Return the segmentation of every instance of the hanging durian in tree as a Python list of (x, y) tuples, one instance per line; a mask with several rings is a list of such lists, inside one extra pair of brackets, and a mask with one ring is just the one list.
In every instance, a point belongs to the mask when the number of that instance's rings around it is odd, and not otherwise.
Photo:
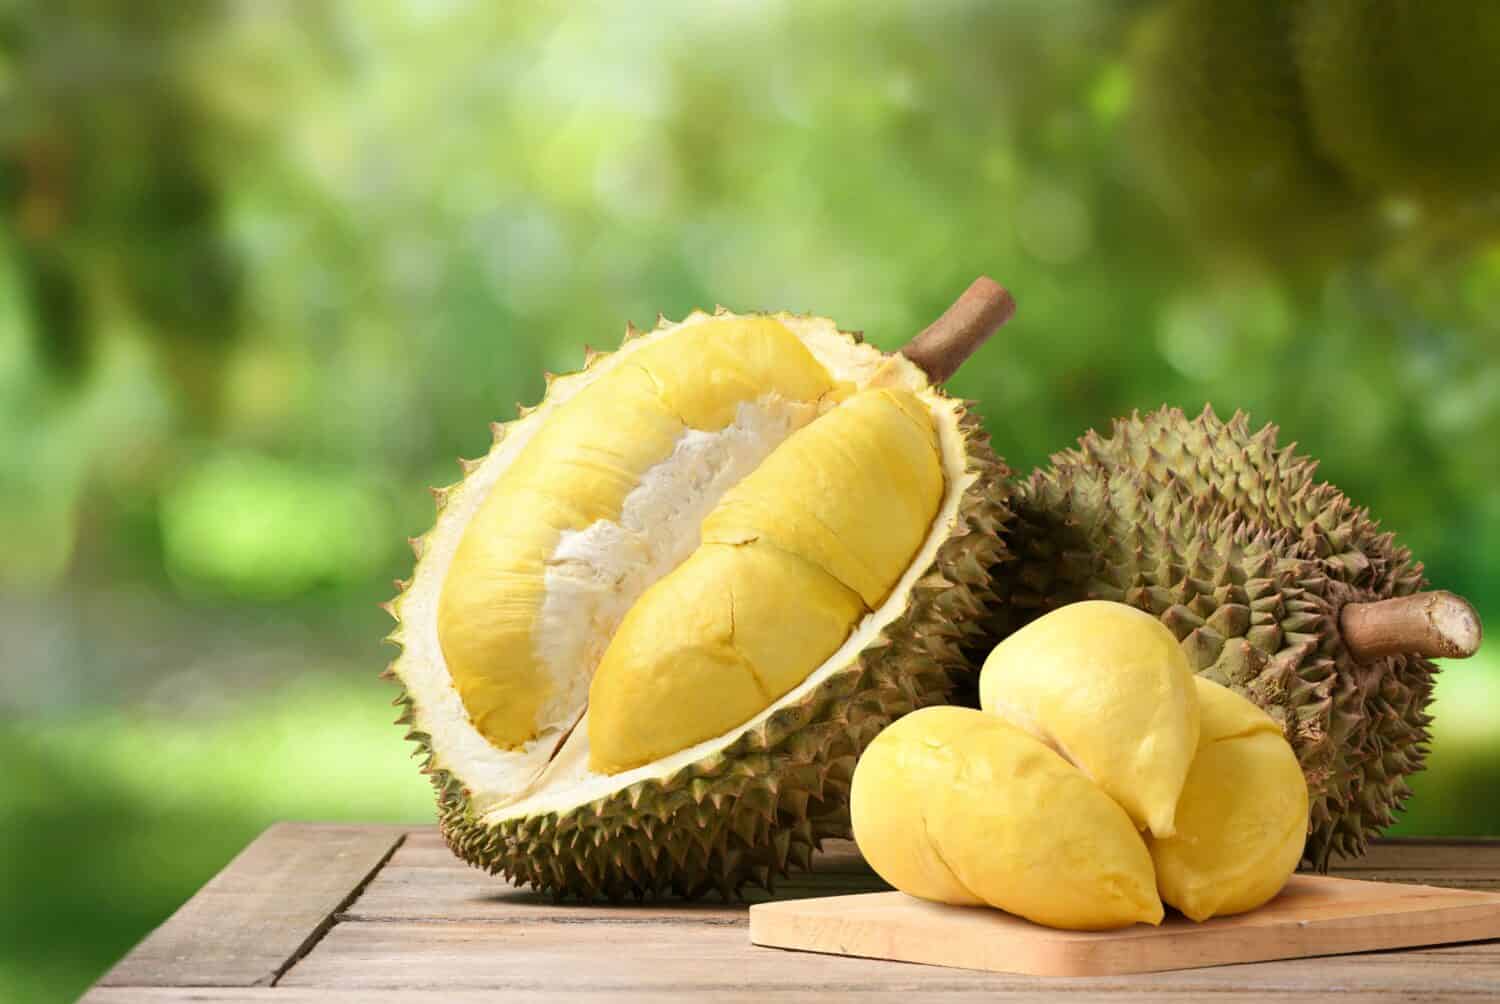
[(1294, 38), (1301, 83), (1320, 151), (1367, 188), (1394, 195), (1416, 197), (1435, 205), (1494, 196), (1500, 188), (1500, 69), (1500, 5), (1472, 0), (1324, 0), (1296, 5)]
[(1164, 0), (1147, 8), (1132, 27), (1126, 53), (1132, 84), (1128, 135), (1147, 190), (1192, 240), (1211, 254), (1246, 253), (1281, 264), (1338, 255), (1360, 231), (1362, 206), (1337, 169), (1317, 150), (1304, 104), (1290, 35), (1294, 4), (1288, 0)]
[(1308, 783), (1312, 804), (1304, 860), (1325, 868), (1330, 854), (1355, 855), (1386, 826), (1409, 793), (1405, 778), (1423, 765), (1435, 658), (1470, 656), (1479, 646), (1480, 622), (1469, 604), (1448, 592), (1425, 592), (1421, 565), (1335, 487), (1315, 480), (1316, 463), (1278, 444), (1274, 425), (1253, 433), (1243, 413), (1224, 423), (1208, 408), (1194, 420), (1173, 408), (1117, 421), (1109, 437), (1092, 432), (1019, 485), (1007, 541), (1014, 558), (996, 571), (1001, 601), (989, 632), (998, 641), (1046, 611), (1086, 598), (1122, 601), (1154, 614), (1176, 635), (1194, 671), (1249, 698), (1269, 714), (1291, 743)]
[(389, 671), (405, 687), (399, 704), (436, 787), (442, 831), (455, 853), (478, 866), (562, 896), (725, 893), (805, 865), (822, 837), (849, 835), (847, 790), (857, 754), (894, 717), (946, 698), (991, 601), (990, 570), (1002, 557), (1007, 473), (964, 404), (936, 388), (1014, 308), (1003, 288), (984, 279), (899, 354), (886, 355), (820, 317), (702, 313), (627, 338), (614, 354), (588, 353), (583, 371), (551, 380), (544, 401), (496, 429), (494, 446), (458, 484), (439, 491), (437, 525), (418, 541), (416, 573), (390, 606), (402, 652)]

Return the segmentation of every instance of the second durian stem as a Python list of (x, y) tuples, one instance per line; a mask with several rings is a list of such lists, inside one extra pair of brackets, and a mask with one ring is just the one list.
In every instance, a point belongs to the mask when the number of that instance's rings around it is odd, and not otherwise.
[(1447, 591), (1428, 591), (1372, 602), (1347, 604), (1340, 613), (1340, 628), (1345, 642), (1352, 654), (1362, 661), (1402, 654), (1434, 658), (1466, 658), (1477, 652), (1482, 633), (1479, 617), (1471, 605), (1463, 598)]
[(944, 383), (990, 335), (1014, 315), (1016, 306), (1012, 296), (1003, 286), (986, 276), (981, 276), (935, 321), (910, 341), (900, 352), (925, 372), (934, 385)]

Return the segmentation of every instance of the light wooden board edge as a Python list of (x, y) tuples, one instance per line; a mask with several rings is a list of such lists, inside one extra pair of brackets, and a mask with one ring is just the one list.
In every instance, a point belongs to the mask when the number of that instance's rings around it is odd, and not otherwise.
[[(1321, 909), (1302, 921), (1254, 912), (1203, 924), (1097, 933), (1056, 931), (981, 907), (953, 907), (917, 900), (897, 891), (755, 905), (750, 908), (749, 941), (763, 947), (1026, 975), (1058, 977), (1111, 976), (1440, 945), (1500, 938), (1500, 894), (1434, 887), (1299, 875), (1293, 882), (1322, 885), (1347, 884), (1370, 888), (1369, 911), (1342, 914)], [(862, 909), (893, 907), (878, 920), (859, 914)], [(1248, 952), (1242, 941), (1255, 936), (1263, 942)]]
[[(492, 1004), (498, 999), (494, 990), (404, 990), (371, 994), (369, 990), (250, 988), (95, 988), (79, 1004), (369, 1004), (372, 1000), (399, 1001), (405, 1004)], [(907, 985), (894, 988), (839, 988), (826, 997), (844, 1004), (909, 1004), (928, 1001), (946, 1004), (1033, 1004), (1061, 999), (1070, 1004), (1118, 1004), (1122, 997), (1119, 989), (1079, 990), (1059, 999), (1053, 989), (929, 990)], [(663, 993), (658, 987), (648, 992), (590, 992), (531, 990), (505, 990), (503, 1004), (592, 1004), (606, 999), (610, 1004), (673, 1002), (699, 1004), (707, 998), (700, 987), (688, 987)], [(771, 989), (715, 990), (711, 998), (714, 1004), (802, 1004), (809, 999), (806, 989)], [(1492, 994), (1435, 990), (1415, 998), (1397, 993), (1379, 995), (1383, 1000), (1418, 999), (1425, 1004), (1479, 1004), (1493, 1000)], [(1295, 991), (1279, 988), (1273, 992), (1276, 1004), (1328, 1004), (1331, 996), (1368, 1000), (1368, 994), (1319, 991)], [(1152, 987), (1146, 1000), (1181, 1004), (1199, 1004), (1207, 996), (1202, 988)], [(1261, 987), (1212, 990), (1214, 1002), (1265, 1002), (1271, 995)]]
[(269, 827), (199, 891), (103, 976), (96, 987), (267, 987), (312, 948), (333, 923), (336, 913), (348, 905), (397, 849), (413, 826), (279, 823)]

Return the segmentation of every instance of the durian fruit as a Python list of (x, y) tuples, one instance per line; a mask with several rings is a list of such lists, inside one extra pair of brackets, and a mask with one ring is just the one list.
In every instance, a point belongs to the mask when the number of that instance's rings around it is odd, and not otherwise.
[(1500, 90), (1500, 5), (1470, 0), (1324, 0), (1296, 5), (1294, 38), (1300, 77), (1316, 139), (1322, 152), (1368, 189), (1436, 204), (1495, 195), (1500, 174), (1500, 104), (1493, 99)]
[(1291, 37), (1296, 0), (1162, 0), (1145, 8), (1129, 35), (1126, 56), (1132, 83), (1127, 135), (1146, 189), (1183, 231), (1208, 253), (1218, 256), (1237, 252), (1281, 264), (1337, 256), (1360, 230), (1363, 206), (1340, 172), (1318, 151), (1305, 107)]
[(958, 905), (987, 904), (1047, 926), (1083, 930), (1118, 928), (1139, 922), (1159, 924), (1163, 914), (1146, 845), (1127, 813), (1076, 767), (1033, 736), (995, 715), (962, 707), (931, 707), (910, 714), (881, 732), (856, 765), (850, 799), (854, 834), (863, 857), (882, 878), (911, 896)]
[(588, 352), (582, 372), (550, 379), (545, 400), (495, 430), (494, 447), (457, 484), (439, 491), (437, 525), (418, 541), (416, 572), (390, 606), (402, 652), (388, 671), (403, 686), (401, 715), (435, 785), (442, 832), (455, 853), (478, 867), (562, 897), (733, 893), (806, 865), (822, 837), (849, 835), (847, 791), (857, 753), (893, 718), (946, 698), (956, 679), (974, 672), (964, 655), (992, 601), (991, 570), (1002, 558), (1008, 482), (974, 415), (936, 387), (1014, 308), (1005, 290), (984, 278), (899, 354), (887, 355), (821, 317), (697, 313), (644, 334), (631, 329), (614, 354)]
[(1200, 742), (1177, 809), (1177, 832), (1169, 838), (1155, 837), (1148, 841), (1162, 900), (1195, 921), (1250, 911), (1274, 898), (1299, 864), (1308, 828), (1309, 793), (1296, 757), (1277, 723), (1251, 702), (1227, 688), (1198, 675), (1197, 684), (1202, 729)]
[(1135, 825), (1163, 838), (1174, 833), (1174, 812), (1199, 741), (1199, 717), (1193, 672), (1175, 636), (1151, 615), (1119, 602), (1087, 601), (1068, 605), (1036, 619), (998, 644), (984, 662), (980, 679), (980, 706), (1032, 734), (1074, 764), (1127, 811)]
[(1315, 462), (1278, 443), (1274, 425), (1253, 432), (1243, 413), (1224, 423), (1208, 408), (1191, 420), (1178, 409), (1165, 409), (1116, 421), (1109, 437), (1092, 431), (1019, 485), (1007, 539), (1015, 559), (996, 572), (1002, 601), (990, 623), (990, 637), (1000, 640), (1046, 611), (1087, 598), (1123, 601), (1157, 616), (1178, 639), (1194, 671), (1235, 690), (1265, 710), (1289, 739), (1309, 784), (1312, 805), (1304, 860), (1325, 869), (1331, 855), (1354, 856), (1389, 823), (1409, 793), (1405, 778), (1424, 763), (1435, 657), (1470, 656), (1479, 645), (1480, 622), (1467, 602), (1446, 592), (1425, 593), (1421, 565), (1336, 488), (1315, 478)]

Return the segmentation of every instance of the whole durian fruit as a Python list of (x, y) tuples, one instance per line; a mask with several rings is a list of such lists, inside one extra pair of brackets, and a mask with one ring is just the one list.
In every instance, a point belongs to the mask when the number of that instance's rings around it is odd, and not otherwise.
[(1386, 826), (1409, 793), (1405, 778), (1423, 765), (1435, 657), (1472, 655), (1481, 635), (1478, 619), (1467, 603), (1449, 593), (1425, 593), (1421, 565), (1335, 487), (1315, 480), (1316, 463), (1278, 444), (1274, 425), (1252, 432), (1243, 413), (1224, 423), (1208, 408), (1192, 420), (1175, 408), (1116, 421), (1110, 437), (1092, 431), (1018, 486), (1007, 541), (1015, 558), (997, 571), (996, 588), (1003, 600), (991, 622), (990, 638), (998, 641), (1045, 612), (1085, 598), (1123, 601), (1155, 615), (1177, 636), (1195, 671), (1246, 696), (1270, 714), (1291, 742), (1308, 782), (1312, 804), (1304, 860), (1325, 869), (1330, 855), (1355, 856)]
[(1500, 5), (1470, 0), (1326, 0), (1296, 5), (1294, 37), (1301, 82), (1320, 151), (1369, 189), (1437, 204), (1496, 194), (1500, 189), (1500, 77)]
[(936, 387), (1014, 308), (1004, 289), (984, 278), (899, 354), (887, 355), (821, 317), (700, 312), (643, 334), (630, 328), (618, 352), (587, 354), (583, 371), (550, 380), (544, 401), (494, 430), (494, 447), (455, 485), (437, 491), (437, 525), (415, 542), (416, 572), (388, 608), (399, 624), (389, 638), (404, 649), (388, 671), (405, 688), (398, 702), (437, 791), (441, 830), (454, 852), (476, 866), (563, 897), (733, 893), (808, 864), (822, 837), (849, 835), (848, 790), (857, 754), (893, 718), (948, 697), (991, 602), (991, 568), (1002, 559), (1007, 474), (967, 406)]

